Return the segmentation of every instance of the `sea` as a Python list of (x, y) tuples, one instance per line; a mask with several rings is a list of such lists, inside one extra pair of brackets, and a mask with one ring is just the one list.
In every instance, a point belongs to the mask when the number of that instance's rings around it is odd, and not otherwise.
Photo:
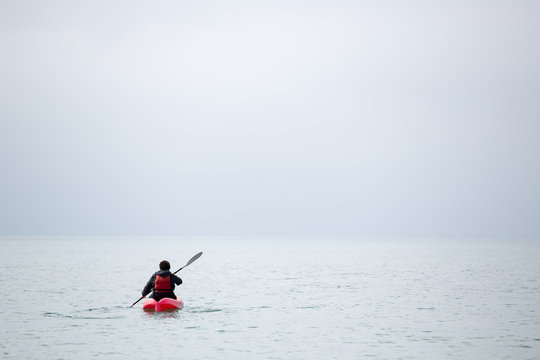
[[(426, 239), (306, 238), (165, 237), (0, 237), (0, 287), (2, 294), (0, 333), (0, 359), (490, 359), (540, 359), (540, 240), (508, 239)], [(184, 309), (169, 313), (150, 313), (142, 311), (142, 302), (130, 307), (141, 295), (142, 289), (162, 259), (170, 260), (173, 271), (185, 265), (191, 257), (201, 251), (204, 255), (177, 273), (184, 281), (175, 291), (185, 304)]]

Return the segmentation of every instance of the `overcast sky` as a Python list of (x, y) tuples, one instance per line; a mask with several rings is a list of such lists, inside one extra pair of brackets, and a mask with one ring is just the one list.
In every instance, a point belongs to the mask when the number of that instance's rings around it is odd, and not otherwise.
[(0, 235), (281, 235), (437, 237), (540, 237), (540, 1), (461, 1), (328, 1), (306, 0), (268, 1), (2, 1), (0, 8)]

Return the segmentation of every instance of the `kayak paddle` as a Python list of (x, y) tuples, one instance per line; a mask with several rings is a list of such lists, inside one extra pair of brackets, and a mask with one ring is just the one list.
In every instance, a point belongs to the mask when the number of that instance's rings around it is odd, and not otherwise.
[[(199, 253), (195, 255), (182, 267), (173, 273), (173, 275), (177, 273), (181, 270), (189, 265), (199, 258), (199, 257), (204, 253), (200, 252)], [(140, 298), (130, 306), (130, 308), (132, 307), (145, 297), (146, 296), (141, 296), (141, 298)]]

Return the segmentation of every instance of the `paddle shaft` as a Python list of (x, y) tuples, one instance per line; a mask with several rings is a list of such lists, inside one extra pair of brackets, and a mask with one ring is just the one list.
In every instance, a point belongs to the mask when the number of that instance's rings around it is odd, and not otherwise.
[[(189, 265), (199, 258), (202, 254), (202, 252), (199, 252), (199, 253), (195, 255), (182, 267), (173, 273), (173, 275), (177, 273), (181, 270)], [(141, 296), (141, 298), (140, 298), (131, 305), (130, 308), (132, 307), (144, 298), (145, 298), (145, 296)]]

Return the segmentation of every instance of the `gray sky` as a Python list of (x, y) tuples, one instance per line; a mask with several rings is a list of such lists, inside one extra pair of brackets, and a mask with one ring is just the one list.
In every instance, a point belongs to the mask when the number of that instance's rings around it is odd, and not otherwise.
[(540, 237), (540, 1), (294, 1), (3, 1), (0, 9), (0, 234), (41, 235), (308, 235), (490, 237)]

